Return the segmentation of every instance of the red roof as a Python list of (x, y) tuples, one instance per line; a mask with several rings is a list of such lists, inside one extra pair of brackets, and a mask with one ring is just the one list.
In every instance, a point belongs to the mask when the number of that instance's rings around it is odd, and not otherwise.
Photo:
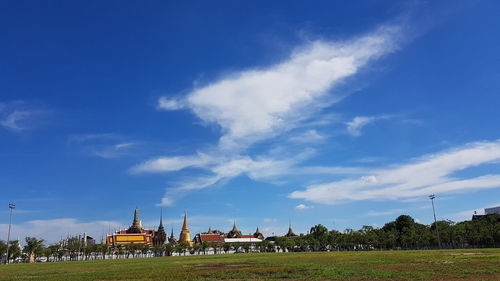
[(213, 242), (224, 242), (224, 238), (221, 236), (217, 234), (201, 234), (201, 239), (202, 241)]
[(254, 238), (254, 236), (252, 235), (242, 235), (241, 238)]

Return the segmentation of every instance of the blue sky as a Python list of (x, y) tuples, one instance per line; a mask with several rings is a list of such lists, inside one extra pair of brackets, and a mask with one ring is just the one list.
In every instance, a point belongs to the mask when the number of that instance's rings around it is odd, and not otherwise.
[(0, 206), (0, 239), (5, 239), (8, 216), (7, 202), (15, 202), (13, 237), (38, 236), (53, 241), (67, 235), (86, 231), (96, 236), (130, 224), (134, 207), (138, 207), (145, 226), (156, 226), (161, 208), (169, 230), (179, 231), (183, 210), (189, 212), (192, 233), (212, 227), (228, 231), (234, 219), (244, 232), (253, 232), (258, 225), (267, 235), (284, 233), (290, 221), (297, 232), (304, 232), (317, 223), (340, 230), (368, 225), (380, 226), (401, 214), (409, 214), (422, 223), (431, 224), (432, 212), (428, 195), (436, 192), (437, 218), (459, 221), (470, 218), (473, 211), (500, 204), (500, 141), (499, 137), (500, 43), (500, 3), (493, 1), (363, 1), (355, 4), (327, 1), (259, 1), (175, 2), (74, 1), (68, 2), (17, 1), (0, 3), (0, 158)]

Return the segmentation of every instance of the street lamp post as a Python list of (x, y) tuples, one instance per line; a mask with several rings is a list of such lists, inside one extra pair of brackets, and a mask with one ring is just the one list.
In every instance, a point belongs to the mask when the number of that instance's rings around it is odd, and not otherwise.
[(8, 206), (10, 210), (9, 219), (8, 235), (7, 240), (6, 261), (6, 264), (10, 263), (9, 262), (9, 250), (10, 236), (11, 226), (12, 210), (15, 209), (15, 204), (11, 203), (9, 203), (9, 206)]
[(434, 204), (435, 194), (431, 194), (433, 195), (429, 195), (429, 199), (431, 199), (433, 211), (434, 218), (436, 231), (438, 243), (439, 248), (441, 248), (441, 246), (439, 234), (437, 222), (435, 211)]

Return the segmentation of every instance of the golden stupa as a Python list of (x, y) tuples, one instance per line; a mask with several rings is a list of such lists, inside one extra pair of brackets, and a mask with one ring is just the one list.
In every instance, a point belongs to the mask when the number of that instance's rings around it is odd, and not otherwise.
[(191, 239), (190, 232), (188, 225), (187, 218), (187, 213), (185, 213), (183, 225), (178, 242), (180, 243), (184, 243), (190, 246), (193, 246), (194, 243), (193, 242)]

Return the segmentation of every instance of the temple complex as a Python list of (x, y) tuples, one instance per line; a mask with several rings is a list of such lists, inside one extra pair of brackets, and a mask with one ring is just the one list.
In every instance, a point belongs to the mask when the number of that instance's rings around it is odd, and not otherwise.
[[(169, 237), (163, 224), (163, 214), (160, 215), (159, 225), (157, 229), (144, 229), (140, 220), (137, 207), (134, 212), (133, 222), (129, 228), (125, 230), (120, 230), (107, 236), (105, 241), (111, 247), (120, 247), (129, 244), (145, 244), (151, 247), (160, 247), (167, 243), (170, 244), (183, 243), (191, 247), (195, 244), (207, 243), (212, 244), (237, 243), (258, 243), (265, 240), (270, 241), (276, 241), (277, 236), (273, 236), (265, 238), (257, 226), (255, 233), (246, 235), (239, 230), (235, 221), (232, 228), (229, 232), (225, 233), (219, 230), (215, 230), (209, 227), (207, 232), (198, 233), (192, 240), (189, 227), (187, 212), (185, 212), (182, 226), (178, 240), (174, 237), (173, 225)], [(290, 222), (287, 234), (282, 236), (293, 239), (299, 236), (293, 232)]]

